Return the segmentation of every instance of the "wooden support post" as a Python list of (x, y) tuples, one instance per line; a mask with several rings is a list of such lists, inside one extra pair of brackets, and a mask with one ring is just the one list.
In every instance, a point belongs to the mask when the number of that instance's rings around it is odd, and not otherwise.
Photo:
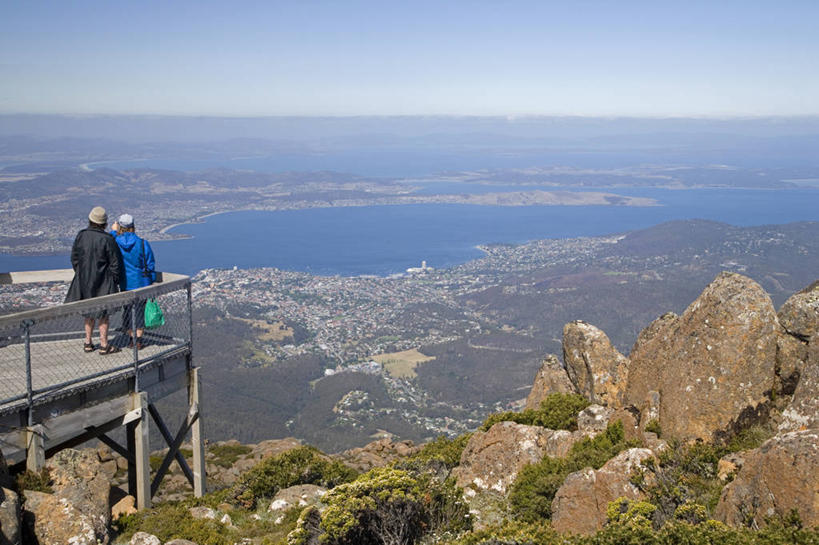
[(151, 508), (151, 492), (150, 469), (149, 425), (148, 400), (146, 391), (132, 394), (132, 410), (141, 409), (141, 417), (135, 421), (134, 432), (134, 446), (136, 482), (136, 497), (137, 509)]
[(135, 449), (135, 438), (136, 422), (130, 422), (126, 424), (126, 449), (129, 454), (126, 458), (128, 463), (128, 493), (136, 499), (137, 493), (137, 489)]
[(44, 431), (42, 425), (35, 425), (26, 429), (26, 469), (33, 472), (38, 472), (44, 467), (45, 463)]
[(200, 392), (201, 386), (198, 367), (192, 367), (189, 371), (189, 407), (200, 415), (193, 423), (191, 429), (192, 436), (191, 443), (193, 454), (193, 474), (194, 478), (193, 483), (195, 497), (201, 497), (205, 494), (206, 488), (205, 456), (202, 429), (201, 406)]

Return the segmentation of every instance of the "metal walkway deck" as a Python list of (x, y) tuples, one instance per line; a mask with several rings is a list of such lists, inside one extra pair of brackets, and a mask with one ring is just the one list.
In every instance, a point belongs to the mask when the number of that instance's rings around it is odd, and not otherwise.
[[(25, 462), (29, 469), (39, 469), (48, 455), (94, 438), (100, 439), (129, 460), (129, 480), (140, 507), (146, 507), (171, 462), (176, 459), (191, 482), (197, 495), (204, 493), (204, 455), (199, 414), (199, 389), (198, 370), (192, 363), (191, 283), (189, 277), (159, 272), (158, 282), (148, 287), (83, 301), (0, 316), (0, 448), (9, 464)], [(101, 315), (110, 317), (109, 342), (121, 348), (120, 352), (103, 356), (96, 352), (83, 352), (83, 317)], [(134, 320), (141, 303), (154, 298), (163, 310), (166, 324), (145, 332), (142, 348), (128, 346), (130, 338), (125, 328)], [(154, 406), (154, 401), (186, 387), (188, 391), (189, 411), (184, 423), (174, 437)], [(166, 459), (150, 482), (148, 438), (149, 413), (171, 449)], [(0, 273), (0, 284), (71, 281), (73, 270)], [(177, 449), (188, 432), (193, 433), (194, 467), (192, 472)], [(120, 426), (126, 426), (128, 446), (119, 445), (105, 434)], [(99, 342), (96, 330), (95, 343)]]

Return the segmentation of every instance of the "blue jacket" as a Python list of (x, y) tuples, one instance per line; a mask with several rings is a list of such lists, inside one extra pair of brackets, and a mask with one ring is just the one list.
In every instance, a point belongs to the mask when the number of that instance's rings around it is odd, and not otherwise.
[(154, 254), (148, 241), (144, 241), (144, 257), (142, 253), (143, 240), (132, 232), (125, 232), (119, 235), (113, 232), (123, 258), (123, 269), (120, 279), (120, 290), (131, 290), (151, 285), (156, 279)]

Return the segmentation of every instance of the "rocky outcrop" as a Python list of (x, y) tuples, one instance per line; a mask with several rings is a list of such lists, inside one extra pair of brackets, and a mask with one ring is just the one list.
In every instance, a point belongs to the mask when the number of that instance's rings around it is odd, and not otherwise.
[(157, 537), (151, 534), (144, 532), (136, 532), (129, 541), (129, 545), (161, 545), (161, 540)]
[(584, 409), (578, 414), (577, 421), (577, 426), (579, 431), (595, 434), (605, 431), (615, 411), (614, 409), (600, 405), (593, 404)]
[(402, 441), (394, 441), (388, 438), (384, 438), (370, 443), (362, 447), (349, 450), (336, 456), (347, 465), (359, 471), (364, 472), (377, 467), (382, 467), (402, 458), (405, 458), (419, 451), (421, 447), (416, 447), (413, 442), (408, 440)]
[(555, 431), (537, 426), (531, 426), (509, 422), (499, 422), (485, 432), (475, 432), (467, 443), (460, 460), (460, 465), (453, 470), (457, 485), (475, 492), (489, 492), (505, 495), (509, 486), (513, 483), (519, 472), (525, 465), (538, 462), (545, 456), (564, 457), (574, 443), (589, 435), (582, 432)]
[(122, 516), (133, 514), (137, 512), (135, 496), (126, 495), (111, 507), (111, 519), (116, 520)]
[(318, 504), (327, 493), (327, 489), (316, 485), (298, 485), (283, 489), (277, 492), (270, 505), (267, 511), (274, 512), (284, 512), (296, 507), (305, 507)]
[(815, 430), (787, 433), (770, 439), (759, 448), (743, 454), (743, 463), (734, 480), (723, 489), (715, 514), (715, 518), (732, 526), (765, 526), (768, 518), (788, 515), (793, 508), (798, 512), (803, 525), (809, 528), (819, 525), (819, 433)]
[(659, 392), (659, 419), (664, 435), (684, 440), (699, 439), (710, 440), (718, 432), (739, 419), (743, 413), (764, 403), (775, 384), (777, 338), (781, 332), (771, 300), (761, 287), (751, 279), (734, 273), (721, 273), (685, 311), (681, 316), (665, 315), (652, 324), (641, 334), (630, 355), (631, 361), (625, 401), (643, 411), (650, 409), (646, 404), (652, 391)]
[(24, 491), (25, 501), (24, 523), (31, 542), (41, 545), (97, 545), (101, 542), (107, 543), (107, 534), (104, 541), (98, 539), (97, 532), (95, 527), (97, 522), (90, 516), (82, 512), (75, 507), (65, 498), (53, 494), (31, 491)]
[(568, 376), (577, 391), (591, 402), (616, 407), (622, 406), (630, 361), (614, 348), (606, 334), (596, 327), (581, 321), (567, 323), (563, 331), (563, 354)]
[(783, 332), (777, 335), (776, 368), (776, 374), (777, 384), (775, 385), (777, 394), (792, 395), (800, 379), (801, 375), (805, 368), (808, 357), (808, 344), (789, 334)]
[(21, 543), (21, 510), (20, 499), (17, 493), (3, 486), (0, 490), (0, 544), (6, 545), (16, 545)]
[(547, 396), (554, 393), (576, 393), (574, 386), (570, 380), (565, 368), (562, 365), (556, 356), (550, 354), (546, 356), (536, 376), (531, 390), (526, 400), (525, 409), (538, 409)]
[(782, 414), (782, 419), (779, 426), (779, 431), (784, 432), (819, 428), (819, 333), (814, 333), (808, 344), (808, 352), (806, 365), (802, 371), (791, 402)]
[(591, 534), (602, 528), (606, 520), (606, 510), (609, 503), (621, 497), (634, 500), (642, 499), (643, 493), (630, 482), (630, 475), (645, 459), (655, 459), (652, 450), (641, 448), (633, 448), (622, 452), (610, 460), (598, 470), (589, 468), (570, 474), (558, 490), (552, 504), (552, 527), (561, 533)]
[(819, 332), (819, 280), (790, 297), (781, 307), (778, 314), (779, 322), (787, 332), (805, 341)]
[(110, 490), (113, 473), (109, 473), (100, 461), (96, 451), (90, 449), (81, 451), (72, 449), (64, 449), (47, 461), (46, 467), (50, 470), (52, 484), (55, 496), (70, 503), (73, 507), (93, 521), (95, 533), (99, 540), (108, 543), (108, 526), (110, 522)]

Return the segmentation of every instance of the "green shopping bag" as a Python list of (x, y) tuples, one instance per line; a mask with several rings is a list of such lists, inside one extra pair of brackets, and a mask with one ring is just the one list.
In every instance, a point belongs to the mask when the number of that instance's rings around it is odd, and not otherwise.
[(158, 303), (154, 299), (150, 299), (145, 303), (144, 317), (144, 321), (146, 329), (154, 329), (163, 325), (164, 325), (165, 321), (162, 311)]

